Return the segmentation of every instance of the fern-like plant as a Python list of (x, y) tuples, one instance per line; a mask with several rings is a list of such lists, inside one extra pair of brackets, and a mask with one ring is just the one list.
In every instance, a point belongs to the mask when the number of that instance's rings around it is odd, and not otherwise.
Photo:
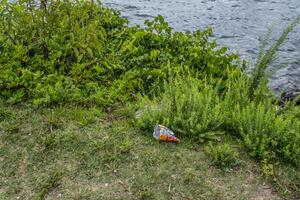
[(252, 77), (252, 82), (249, 88), (249, 92), (251, 96), (251, 98), (253, 98), (255, 91), (261, 84), (264, 80), (267, 80), (267, 70), (271, 63), (275, 60), (276, 54), (281, 45), (285, 42), (288, 36), (300, 22), (300, 16), (298, 16), (292, 23), (285, 28), (277, 40), (266, 50), (267, 46), (269, 46), (269, 39), (271, 35), (273, 29), (269, 29), (269, 30), (262, 42), (257, 60), (251, 75)]

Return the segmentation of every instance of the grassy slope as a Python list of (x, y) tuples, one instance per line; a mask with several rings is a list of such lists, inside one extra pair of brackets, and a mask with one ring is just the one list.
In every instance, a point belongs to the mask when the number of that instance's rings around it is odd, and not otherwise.
[(232, 144), (239, 150), (241, 163), (239, 167), (235, 169), (221, 170), (211, 165), (210, 160), (203, 151), (203, 147), (184, 140), (178, 145), (157, 142), (152, 138), (151, 133), (142, 133), (129, 126), (126, 120), (120, 115), (105, 114), (94, 108), (85, 109), (81, 108), (32, 109), (24, 107), (7, 107), (0, 112), (0, 199), (57, 199), (262, 199), (275, 199), (284, 196), (285, 186), (297, 188), (295, 184), (295, 176), (299, 182), (300, 172), (292, 168), (282, 167), (277, 170), (284, 185), (278, 193), (272, 183), (262, 177), (260, 166), (253, 160), (249, 159), (237, 144)]

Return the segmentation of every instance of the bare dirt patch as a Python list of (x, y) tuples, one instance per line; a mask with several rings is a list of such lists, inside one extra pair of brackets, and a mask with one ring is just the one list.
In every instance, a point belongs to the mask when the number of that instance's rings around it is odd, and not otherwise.
[(274, 190), (273, 190), (271, 186), (267, 185), (263, 185), (259, 188), (257, 196), (252, 200), (278, 200), (282, 198), (278, 197)]

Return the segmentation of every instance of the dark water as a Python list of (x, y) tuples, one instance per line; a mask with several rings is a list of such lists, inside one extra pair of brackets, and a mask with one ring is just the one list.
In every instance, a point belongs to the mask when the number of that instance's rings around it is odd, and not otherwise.
[[(123, 16), (129, 19), (132, 24), (136, 24), (143, 25), (144, 20), (153, 18), (158, 15), (164, 16), (169, 25), (176, 31), (192, 31), (196, 29), (203, 29), (207, 27), (213, 27), (218, 43), (227, 46), (233, 51), (235, 51), (242, 55), (242, 58), (246, 59), (254, 63), (259, 47), (261, 39), (266, 33), (270, 26), (274, 26), (274, 30), (273, 39), (277, 37), (281, 30), (300, 14), (300, 0), (104, 0), (104, 5), (119, 9)], [(280, 91), (287, 90), (300, 89), (300, 24), (290, 35), (288, 40), (280, 50), (277, 61), (273, 65), (271, 71), (278, 67), (282, 67), (279, 71), (274, 72), (270, 80), (270, 88), (274, 90), (278, 95)]]

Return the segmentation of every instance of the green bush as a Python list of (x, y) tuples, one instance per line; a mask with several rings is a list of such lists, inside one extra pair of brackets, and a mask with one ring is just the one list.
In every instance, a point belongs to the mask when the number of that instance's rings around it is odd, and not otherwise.
[(251, 156), (255, 157), (261, 160), (267, 159), (265, 160), (280, 159), (289, 161), (299, 167), (300, 155), (300, 131), (299, 120), (292, 115), (290, 116), (282, 116), (277, 114), (275, 106), (271, 102), (267, 103), (258, 103), (252, 102), (243, 108), (239, 107), (234, 110), (232, 118), (234, 123), (237, 124), (240, 130), (239, 133), (247, 150), (249, 151)]
[(165, 92), (152, 100), (145, 98), (143, 99), (141, 104), (146, 106), (141, 106), (140, 115), (138, 116), (136, 124), (141, 128), (151, 130), (155, 125), (159, 123), (169, 127), (176, 132), (179, 137), (188, 137), (202, 142), (206, 139), (218, 139), (218, 136), (222, 134), (219, 130), (222, 123), (222, 113), (224, 109), (220, 105), (220, 98), (218, 95), (218, 90), (216, 90), (211, 86), (192, 78), (190, 79), (185, 79), (175, 80), (165, 84)]
[(220, 90), (219, 84), (214, 85), (206, 81), (200, 81), (190, 77), (186, 78), (176, 79), (165, 84), (163, 93), (152, 99), (143, 96), (138, 106), (139, 110), (135, 120), (135, 124), (142, 129), (152, 130), (155, 124), (162, 124), (171, 128), (180, 137), (190, 138), (200, 142), (217, 139), (224, 133), (229, 134), (240, 139), (245, 147), (249, 152), (251, 156), (261, 160), (266, 160), (271, 161), (275, 159), (286, 160), (298, 166), (300, 159), (300, 126), (299, 120), (292, 115), (283, 115), (279, 113), (272, 102), (273, 98), (268, 96), (270, 95), (266, 89), (260, 87), (255, 93), (255, 101), (250, 97), (248, 88), (251, 82), (247, 77), (242, 76), (239, 78), (230, 78), (225, 86), (225, 89)]
[(118, 12), (104, 7), (100, 4), (87, 1), (55, 0), (48, 0), (46, 5), (38, 5), (39, 1), (25, 0), (18, 0), (14, 1), (0, 1), (0, 94), (8, 103), (16, 103), (24, 101), (31, 102), (36, 105), (61, 104), (72, 102), (106, 105), (119, 101), (131, 100), (137, 93), (150, 94), (157, 94), (163, 81), (167, 79), (169, 72), (179, 73), (185, 68), (201, 72), (193, 75), (202, 77), (208, 74), (216, 78), (227, 80), (226, 68), (236, 68), (235, 60), (238, 55), (226, 54), (227, 48), (217, 48), (216, 41), (210, 41), (211, 29), (188, 34), (173, 32), (161, 16), (152, 21), (146, 22), (146, 28), (129, 27), (126, 19), (121, 18)]
[[(114, 44), (114, 37), (123, 29), (127, 22), (125, 19), (120, 18), (117, 12), (83, 1), (48, 1), (46, 8), (42, 8), (34, 1), (18, 1), (12, 2), (2, 1), (0, 5), (0, 48), (1, 52), (0, 63), (0, 88), (1, 94), (12, 103), (19, 102), (23, 100), (30, 99), (33, 103), (38, 105), (43, 104), (83, 100), (86, 96), (98, 94), (100, 89), (110, 80), (111, 80), (116, 72), (112, 63), (115, 62), (114, 58), (117, 52), (111, 51)], [(111, 73), (104, 73), (109, 70)]]
[(254, 156), (260, 159), (269, 158), (274, 155), (272, 155), (277, 145), (276, 132), (278, 132), (278, 125), (280, 126), (277, 121), (276, 112), (273, 110), (268, 110), (265, 105), (261, 104), (256, 105), (253, 101), (249, 105), (241, 109), (235, 116), (240, 128), (240, 133), (246, 147), (250, 151), (250, 155)]
[(163, 93), (153, 98), (142, 97), (137, 106), (139, 110), (136, 119), (136, 125), (142, 129), (151, 130), (155, 124), (160, 123), (170, 127), (178, 136), (191, 138), (201, 142), (212, 139), (217, 139), (225, 132), (230, 132), (238, 137), (240, 129), (237, 123), (232, 122), (235, 120), (233, 112), (238, 105), (245, 106), (249, 104), (248, 92), (247, 88), (249, 84), (249, 78), (245, 75), (236, 76), (236, 70), (228, 71), (228, 80), (224, 83), (223, 81), (215, 82), (215, 79), (204, 79), (203, 81), (194, 78), (186, 74), (186, 76), (178, 76), (164, 84)]
[(224, 168), (228, 168), (237, 166), (239, 162), (238, 159), (238, 153), (228, 144), (217, 145), (213, 145), (211, 142), (207, 147), (206, 149), (206, 153), (208, 154), (211, 159), (213, 164), (219, 167)]

